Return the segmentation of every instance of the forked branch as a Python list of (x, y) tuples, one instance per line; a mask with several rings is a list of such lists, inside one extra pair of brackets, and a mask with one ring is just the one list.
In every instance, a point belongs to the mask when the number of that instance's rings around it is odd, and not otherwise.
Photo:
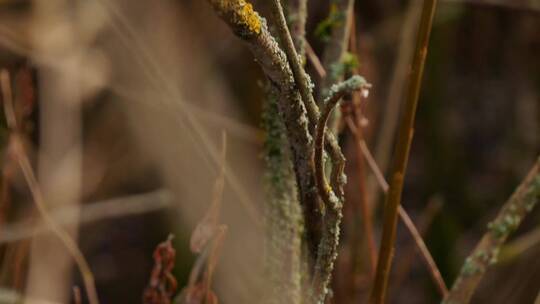
[(540, 158), (538, 158), (535, 164), (521, 183), (509, 199), (503, 206), (494, 220), (488, 224), (488, 230), (484, 235), (471, 254), (467, 257), (458, 277), (454, 283), (449, 295), (444, 301), (445, 304), (466, 304), (470, 302), (474, 292), (484, 275), (488, 267), (496, 263), (500, 249), (511, 233), (516, 230), (526, 215), (531, 212), (540, 199)]

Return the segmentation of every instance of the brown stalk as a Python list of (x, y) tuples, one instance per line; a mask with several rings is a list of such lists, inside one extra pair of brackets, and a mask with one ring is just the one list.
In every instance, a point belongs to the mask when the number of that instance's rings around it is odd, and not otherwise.
[[(364, 227), (364, 234), (367, 244), (370, 263), (371, 277), (374, 277), (376, 268), (377, 258), (377, 252), (374, 229), (373, 230), (372, 211), (368, 197), (369, 193), (366, 182), (366, 173), (364, 159), (361, 154), (361, 150), (359, 146), (363, 140), (364, 136), (361, 125), (362, 114), (361, 111), (361, 92), (355, 91), (352, 95), (352, 106), (353, 112), (356, 122), (357, 128), (351, 129), (355, 138), (355, 143), (357, 146), (357, 168), (359, 179), (360, 205), (362, 212), (361, 216)], [(356, 36), (356, 20), (353, 7), (351, 11), (350, 25), (349, 50), (353, 55), (358, 56)], [(353, 72), (355, 74), (359, 74), (358, 67), (354, 67)]]
[[(393, 286), (400, 287), (406, 278), (410, 271), (412, 266), (416, 251), (418, 251), (416, 243), (403, 250), (404, 252), (400, 261), (396, 268), (395, 275), (395, 281)], [(434, 198), (430, 200), (427, 205), (424, 209), (419, 217), (418, 224), (418, 230), (423, 239), (425, 236), (433, 220), (438, 213), (441, 209), (443, 203), (439, 200)], [(423, 253), (420, 251), (421, 255)], [(446, 292), (448, 292), (446, 288)]]
[(422, 12), (418, 34), (415, 54), (411, 68), (411, 75), (403, 114), (394, 155), (391, 183), (384, 208), (383, 233), (380, 248), (376, 275), (371, 295), (370, 302), (378, 304), (385, 303), (388, 282), (393, 255), (399, 209), (404, 180), (413, 134), (415, 117), (419, 96), (425, 61), (427, 54), (427, 50), (436, 4), (436, 0), (425, 0)]
[[(427, 247), (414, 223), (404, 208), (399, 204), (398, 213), (399, 218), (403, 223), (414, 241), (416, 248), (419, 252), (430, 274), (442, 297), (445, 297), (448, 293), (448, 289), (436, 264)], [(375, 176), (377, 181), (384, 193), (388, 193), (389, 186), (375, 161), (365, 142), (363, 140), (358, 144), (361, 150)], [(352, 120), (349, 124), (349, 128), (352, 124)]]
[(366, 195), (366, 188), (364, 176), (365, 176), (364, 159), (362, 152), (361, 145), (363, 136), (360, 128), (356, 127), (350, 117), (345, 118), (350, 131), (354, 134), (357, 153), (357, 162), (358, 166), (357, 170), (359, 175), (359, 191), (361, 196), (360, 201), (361, 214), (365, 238), (367, 243), (368, 253), (370, 263), (371, 277), (373, 277), (375, 273), (377, 255), (377, 251), (373, 228), (371, 208), (369, 206)]

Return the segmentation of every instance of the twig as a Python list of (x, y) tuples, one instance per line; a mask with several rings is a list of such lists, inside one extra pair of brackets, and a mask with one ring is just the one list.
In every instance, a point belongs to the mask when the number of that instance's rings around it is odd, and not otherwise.
[[(285, 54), (279, 47), (276, 41), (269, 32), (265, 22), (253, 9), (251, 5), (244, 0), (231, 0), (227, 1), (213, 0), (208, 0), (218, 14), (228, 24), (238, 37), (245, 41), (259, 64), (275, 89), (278, 93), (278, 109), (286, 128), (287, 137), (292, 151), (292, 160), (299, 190), (299, 196), (304, 208), (304, 216), (307, 229), (307, 240), (310, 252), (316, 252), (320, 234), (320, 214), (319, 198), (315, 190), (314, 170), (312, 161), (313, 149), (312, 130), (316, 124), (319, 116), (318, 109), (311, 94), (305, 97), (309, 100), (305, 104), (294, 80), (294, 76)], [(331, 133), (325, 133), (325, 145), (334, 164), (340, 164), (345, 161), (337, 141)], [(332, 175), (343, 177), (343, 167), (337, 165)]]
[(416, 53), (412, 64), (410, 81), (401, 126), (399, 130), (398, 140), (395, 148), (391, 184), (384, 208), (384, 217), (382, 238), (380, 248), (376, 275), (370, 301), (375, 304), (380, 304), (385, 303), (386, 292), (393, 254), (393, 249), (395, 240), (398, 215), (405, 173), (411, 144), (413, 135), (414, 121), (420, 91), (421, 83), (431, 28), (436, 5), (436, 0), (424, 0), (424, 4), (419, 29), (416, 48)]
[[(243, 0), (232, 0), (228, 1), (208, 0), (214, 9), (236, 34), (240, 38), (245, 41), (277, 93), (277, 108), (285, 127), (288, 140), (291, 150), (291, 157), (298, 187), (300, 200), (303, 206), (305, 222), (307, 229), (307, 241), (311, 252), (316, 252), (319, 234), (317, 231), (320, 227), (320, 218), (319, 199), (316, 191), (311, 191), (315, 188), (314, 171), (312, 160), (313, 140), (308, 128), (313, 115), (317, 115), (316, 111), (306, 111), (300, 94), (296, 88), (293, 75), (285, 54), (279, 47), (276, 41), (269, 31), (264, 20), (252, 9), (251, 5)], [(308, 120), (308, 112), (312, 116)]]
[[(324, 303), (333, 267), (334, 262), (337, 256), (337, 247), (339, 239), (339, 227), (342, 216), (341, 212), (343, 199), (341, 190), (332, 189), (326, 178), (324, 170), (323, 151), (326, 130), (326, 123), (332, 110), (343, 96), (356, 90), (368, 89), (370, 86), (361, 76), (354, 76), (346, 81), (332, 87), (331, 92), (325, 103), (325, 108), (318, 121), (315, 143), (315, 148), (314, 159), (316, 175), (316, 185), (319, 194), (325, 204), (326, 212), (324, 220), (324, 227), (322, 231), (322, 236), (317, 255), (317, 260), (315, 266), (315, 272), (313, 280), (313, 303)], [(336, 179), (332, 184), (338, 184), (343, 183)], [(343, 167), (343, 163), (338, 165)]]
[(62, 242), (74, 259), (81, 273), (87, 293), (90, 304), (98, 304), (99, 302), (92, 272), (86, 260), (74, 241), (53, 219), (48, 213), (44, 199), (32, 168), (20, 142), (17, 135), (13, 134), (12, 137), (14, 153), (17, 160), (30, 189), (33, 198), (37, 208), (45, 222), (53, 232)]
[[(384, 173), (388, 172), (388, 164), (391, 156), (392, 144), (394, 140), (400, 112), (403, 88), (405, 87), (408, 74), (409, 65), (409, 61), (414, 52), (414, 45), (415, 29), (421, 14), (421, 0), (413, 0), (409, 2), (404, 18), (402, 29), (400, 35), (400, 40), (398, 48), (398, 53), (392, 74), (388, 91), (388, 96), (384, 108), (382, 118), (382, 124), (377, 135), (378, 140), (373, 151), (380, 169)], [(381, 192), (376, 192), (376, 186), (369, 192), (374, 194), (375, 201), (378, 201), (379, 193)]]
[(307, 6), (307, 0), (287, 0), (288, 6), (287, 10), (289, 23), (291, 30), (291, 34), (293, 42), (299, 56), (303, 57), (306, 52), (307, 42), (305, 38), (306, 34), (306, 23), (308, 11)]
[(508, 200), (504, 204), (495, 219), (488, 224), (488, 230), (484, 235), (470, 255), (466, 259), (448, 297), (447, 296), (443, 303), (459, 303), (466, 304), (470, 302), (473, 294), (488, 268), (497, 262), (497, 258), (501, 247), (507, 239), (511, 233), (517, 229), (524, 218), (535, 206), (540, 198), (540, 157), (536, 162), (523, 180)]
[(200, 220), (192, 233), (190, 241), (190, 248), (192, 252), (199, 253), (204, 247), (214, 236), (219, 228), (219, 220), (223, 198), (223, 193), (225, 184), (226, 166), (227, 139), (225, 131), (222, 134), (222, 142), (220, 172), (218, 177), (217, 177), (213, 187), (211, 203), (202, 219)]
[[(315, 129), (320, 121), (319, 114), (319, 109), (313, 97), (311, 90), (309, 77), (302, 66), (295, 49), (288, 29), (285, 20), (280, 0), (272, 0), (273, 13), (277, 21), (278, 32), (282, 41), (290, 65), (291, 65), (296, 86), (298, 87), (308, 115), (309, 121), (308, 127), (311, 135), (315, 135)], [(324, 132), (327, 144), (325, 146), (328, 151), (333, 163), (334, 169), (332, 173), (334, 180), (341, 179), (345, 179), (344, 174), (344, 165), (345, 159), (337, 142), (332, 132)], [(333, 183), (340, 195), (344, 192), (339, 183)]]
[[(373, 229), (372, 216), (368, 203), (367, 198), (361, 198), (362, 218), (364, 234), (366, 240), (370, 264), (371, 278), (374, 276), (376, 267), (377, 251), (375, 238)], [(364, 172), (363, 154), (361, 146), (363, 142), (361, 133), (359, 128), (356, 127), (350, 116), (346, 116), (345, 120), (348, 126), (355, 138), (355, 142), (357, 146), (357, 157), (359, 178), (360, 180), (359, 191), (362, 196), (367, 195), (364, 181), (362, 181)]]
[(331, 194), (333, 191), (328, 182), (324, 173), (323, 150), (326, 131), (326, 123), (332, 111), (336, 105), (345, 95), (357, 90), (367, 90), (370, 86), (363, 77), (356, 75), (347, 80), (332, 87), (329, 95), (324, 102), (325, 106), (324, 110), (319, 119), (315, 141), (315, 150), (314, 159), (316, 174), (316, 183), (319, 194), (327, 206), (328, 207), (334, 207), (334, 200)]
[[(400, 287), (407, 276), (411, 268), (414, 256), (416, 251), (420, 251), (421, 256), (425, 252), (419, 250), (416, 240), (411, 246), (403, 250), (404, 252), (400, 261), (396, 266), (394, 287)], [(433, 197), (428, 203), (419, 217), (418, 224), (418, 230), (422, 239), (426, 234), (433, 220), (441, 209), (443, 203), (439, 200)], [(448, 292), (443, 280), (443, 284), (436, 284), (439, 286), (444, 286), (445, 293), (440, 293), (444, 297)]]
[(413, 221), (402, 206), (400, 205), (398, 209), (399, 216), (404, 224), (407, 228), (415, 241), (417, 248), (420, 252), (422, 257), (423, 257), (433, 281), (438, 289), (440, 293), (443, 298), (448, 295), (448, 289), (437, 266), (426, 245), (420, 233), (416, 228)]
[(11, 87), (11, 82), (8, 71), (4, 69), (0, 71), (0, 88), (2, 92), (2, 98), (4, 110), (4, 114), (6, 119), (7, 127), (14, 131), (19, 129), (17, 122), (13, 103), (13, 99)]
[(45, 222), (53, 232), (62, 242), (75, 261), (81, 273), (90, 303), (95, 304), (99, 303), (93, 275), (87, 262), (74, 240), (57, 224), (47, 211), (46, 205), (40, 187), (18, 134), (18, 126), (14, 114), (12, 100), (6, 88), (10, 87), (9, 74), (4, 69), (0, 73), (0, 81), (2, 86), (4, 110), (9, 127), (12, 132), (9, 145), (12, 150), (13, 155), (16, 159), (27, 183), (38, 211)]
[(211, 288), (212, 277), (216, 266), (219, 252), (228, 229), (226, 225), (220, 224), (219, 217), (221, 211), (226, 171), (226, 155), (227, 145), (226, 132), (222, 133), (221, 168), (220, 173), (215, 182), (211, 203), (205, 214), (191, 234), (190, 247), (192, 252), (199, 254), (192, 268), (187, 286), (174, 302), (189, 303), (217, 303), (217, 298)]
[[(371, 202), (369, 200), (369, 195), (371, 195), (366, 184), (366, 173), (364, 160), (360, 146), (362, 144), (364, 135), (362, 130), (361, 121), (363, 117), (361, 109), (361, 92), (357, 91), (352, 94), (351, 114), (354, 116), (357, 128), (350, 118), (350, 116), (346, 117), (346, 121), (355, 138), (355, 143), (357, 147), (356, 152), (358, 156), (356, 161), (358, 169), (359, 191), (360, 196), (359, 201), (362, 211), (361, 218), (363, 225), (364, 235), (367, 245), (370, 264), (370, 278), (373, 279), (376, 270), (377, 256), (377, 245), (375, 239), (375, 235), (373, 227)], [(355, 56), (358, 56), (356, 36), (356, 18), (353, 12), (350, 21), (349, 46), (349, 52)], [(353, 67), (352, 71), (355, 75), (359, 73), (358, 67)]]
[[(163, 189), (150, 192), (109, 199), (92, 203), (85, 204), (80, 208), (72, 206), (61, 207), (49, 212), (50, 216), (58, 225), (67, 226), (76, 223), (83, 225), (103, 220), (132, 216), (158, 211), (164, 209), (173, 207), (172, 200), (172, 194), (168, 191)], [(45, 233), (50, 232), (50, 227), (42, 221), (24, 220), (9, 225), (3, 226), (0, 238), (0, 244), (17, 241)]]
[[(400, 219), (413, 239), (417, 249), (421, 255), (428, 270), (442, 297), (445, 297), (448, 293), (448, 289), (436, 264), (420, 234), (407, 212), (400, 204), (398, 210), (398, 215)], [(389, 186), (383, 175), (370, 152), (364, 140), (362, 140), (360, 144), (361, 150), (377, 180), (384, 193), (388, 193)]]
[[(308, 110), (308, 113), (313, 112), (318, 115), (318, 109), (313, 97), (309, 77), (303, 67), (295, 47), (287, 25), (282, 6), (281, 5), (281, 0), (271, 0), (273, 14), (275, 19), (277, 29), (282, 45), (287, 56), (288, 62), (291, 66), (295, 83), (301, 95), (305, 108), (313, 110)], [(314, 117), (309, 117), (312, 122), (310, 125), (310, 134), (314, 133), (315, 122)]]
[[(330, 16), (333, 20), (331, 30), (331, 36), (324, 50), (322, 60), (324, 69), (328, 72), (322, 81), (319, 91), (319, 96), (321, 102), (326, 97), (331, 86), (344, 78), (346, 69), (343, 60), (345, 54), (348, 48), (348, 44), (350, 35), (351, 23), (352, 16), (354, 15), (354, 0), (332, 0), (330, 3)], [(336, 133), (338, 131), (339, 119), (342, 115), (339, 109), (329, 118), (329, 129)]]
[(306, 40), (305, 46), (306, 54), (308, 59), (311, 63), (315, 69), (319, 77), (323, 78), (326, 77), (326, 71), (323, 66), (320, 60), (313, 49), (310, 44)]
[(330, 4), (331, 5), (330, 14), (334, 14), (337, 19), (333, 21), (331, 31), (331, 36), (324, 51), (322, 60), (324, 69), (328, 72), (327, 77), (324, 78), (320, 90), (320, 94), (324, 99), (327, 95), (328, 91), (332, 85), (342, 79), (344, 75), (338, 69), (334, 68), (341, 63), (343, 56), (347, 50), (350, 33), (350, 21), (353, 14), (354, 2), (353, 0), (332, 0)]

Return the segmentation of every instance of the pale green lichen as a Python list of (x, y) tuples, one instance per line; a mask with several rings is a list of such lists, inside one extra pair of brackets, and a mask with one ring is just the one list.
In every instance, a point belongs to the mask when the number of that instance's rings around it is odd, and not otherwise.
[(501, 218), (488, 224), (488, 228), (493, 234), (495, 238), (499, 239), (507, 236), (514, 231), (521, 221), (521, 217), (513, 212), (508, 212), (510, 213), (505, 215)]
[(474, 259), (470, 258), (468, 258), (466, 259), (461, 271), (464, 276), (470, 276), (475, 274), (479, 272), (479, 268), (477, 263)]
[(525, 201), (525, 211), (530, 212), (534, 207), (537, 203), (540, 197), (540, 175), (537, 175), (534, 179), (529, 189), (526, 194), (524, 199)]
[(264, 107), (263, 116), (263, 126), (266, 132), (265, 149), (267, 198), (265, 208), (265, 213), (267, 236), (265, 241), (266, 253), (265, 257), (266, 275), (270, 284), (267, 290), (270, 294), (266, 298), (266, 303), (271, 304), (286, 303), (297, 304), (301, 303), (302, 259), (301, 254), (302, 236), (304, 228), (302, 212), (298, 199), (297, 188), (285, 127), (278, 111), (276, 97), (269, 93)]
[(531, 183), (521, 199), (523, 203), (513, 202), (505, 209), (503, 214), (493, 221), (488, 224), (488, 228), (496, 239), (501, 239), (505, 238), (518, 227), (525, 213), (530, 212), (536, 204), (540, 195), (540, 176), (536, 176)]
[(500, 248), (497, 247), (497, 248), (492, 249), (489, 261), (489, 265), (493, 265), (497, 263), (498, 261), (499, 254), (500, 252)]
[(355, 75), (344, 81), (337, 84), (332, 85), (329, 91), (325, 95), (325, 99), (324, 104), (326, 105), (333, 96), (342, 92), (346, 93), (350, 93), (357, 90), (368, 90), (371, 86), (363, 77), (358, 75)]

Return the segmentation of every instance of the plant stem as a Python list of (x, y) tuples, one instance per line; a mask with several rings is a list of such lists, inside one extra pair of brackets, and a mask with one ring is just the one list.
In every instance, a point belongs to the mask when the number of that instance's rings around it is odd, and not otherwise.
[[(314, 160), (315, 166), (316, 184), (319, 195), (325, 204), (326, 211), (321, 241), (319, 245), (315, 267), (315, 272), (313, 280), (313, 291), (312, 302), (321, 304), (324, 303), (335, 260), (337, 256), (337, 248), (339, 241), (340, 228), (339, 227), (342, 217), (343, 195), (341, 192), (341, 186), (343, 183), (339, 176), (334, 176), (333, 186), (338, 185), (338, 188), (333, 190), (326, 179), (326, 176), (324, 171), (323, 150), (326, 131), (326, 124), (332, 110), (343, 96), (356, 90), (366, 89), (371, 87), (361, 76), (353, 76), (350, 79), (332, 87), (329, 97), (325, 101), (326, 106), (319, 119), (315, 141), (315, 149)], [(342, 168), (344, 164), (333, 164)]]
[[(398, 211), (399, 217), (405, 226), (407, 230), (413, 239), (416, 247), (429, 271), (433, 281), (435, 283), (441, 294), (444, 298), (448, 294), (448, 290), (437, 266), (427, 247), (414, 223), (404, 208), (399, 204)], [(389, 186), (382, 173), (366, 145), (364, 140), (361, 140), (360, 144), (360, 148), (370, 167), (374, 174), (379, 185), (386, 195), (388, 192)]]
[(320, 94), (324, 99), (327, 95), (328, 91), (333, 84), (343, 79), (344, 75), (342, 72), (335, 72), (334, 67), (342, 63), (343, 56), (347, 50), (351, 27), (351, 19), (353, 15), (354, 1), (352, 0), (332, 0), (330, 5), (333, 6), (335, 11), (330, 10), (330, 14), (335, 14), (337, 19), (339, 19), (332, 23), (331, 35), (324, 51), (322, 60), (324, 69), (328, 72), (320, 88)]
[(428, 45), (436, 4), (436, 0), (424, 0), (424, 4), (420, 22), (414, 59), (412, 65), (410, 81), (406, 98), (405, 107), (398, 136), (398, 141), (395, 148), (391, 183), (384, 208), (384, 214), (383, 231), (374, 286), (372, 290), (370, 302), (378, 304), (385, 303), (386, 294), (391, 265), (396, 234), (396, 229), (405, 173), (414, 130), (414, 122), (421, 84)]
[(292, 70), (295, 83), (299, 91), (311, 121), (310, 128), (310, 133), (313, 134), (316, 120), (314, 119), (318, 114), (318, 109), (313, 97), (311, 90), (309, 77), (303, 67), (300, 59), (296, 50), (289, 30), (286, 21), (281, 3), (281, 0), (272, 0), (272, 9), (281, 43), (287, 56), (287, 58)]
[[(363, 136), (361, 128), (358, 123), (359, 117), (356, 117), (356, 124), (350, 117), (346, 117), (345, 120), (351, 132), (354, 136), (356, 146), (357, 160), (358, 166), (357, 170), (359, 177), (359, 187), (358, 187), (361, 197), (360, 196), (361, 218), (363, 225), (364, 235), (367, 245), (370, 269), (370, 277), (373, 278), (375, 274), (377, 251), (373, 228), (372, 213), (367, 198), (367, 194), (365, 180), (365, 166), (363, 152), (362, 150)], [(354, 103), (352, 107), (357, 107)]]
[(307, 8), (307, 0), (289, 0), (288, 3), (288, 9), (287, 9), (290, 28), (291, 28), (291, 36), (298, 54), (300, 57), (304, 57), (306, 49), (307, 42), (305, 38), (306, 32), (306, 23), (308, 11)]
[[(416, 252), (421, 251), (417, 248), (416, 242), (412, 245), (405, 249), (401, 259), (396, 267), (394, 285), (396, 290), (403, 285), (403, 283), (407, 277), (411, 269)], [(443, 202), (436, 198), (431, 198), (426, 206), (418, 218), (418, 230), (422, 238), (425, 237), (432, 222), (441, 209)], [(443, 280), (444, 292), (443, 297), (449, 292)], [(395, 297), (399, 298), (399, 293), (395, 292)], [(439, 283), (437, 286), (441, 286)]]
[[(328, 72), (322, 81), (319, 91), (320, 104), (327, 95), (328, 91), (332, 85), (344, 79), (345, 73), (343, 58), (347, 51), (351, 28), (351, 20), (354, 15), (354, 0), (333, 0), (329, 2), (331, 3), (330, 13), (336, 16), (337, 20), (333, 23), (330, 38), (324, 50), (322, 61), (324, 69)], [(330, 130), (337, 134), (341, 113), (338, 108), (329, 119), (328, 125)]]
[[(357, 160), (357, 170), (359, 185), (358, 189), (360, 193), (359, 202), (361, 213), (360, 218), (363, 224), (363, 230), (369, 256), (370, 278), (373, 279), (375, 275), (377, 260), (377, 247), (373, 225), (372, 200), (370, 203), (370, 193), (368, 187), (364, 159), (362, 152), (361, 145), (364, 139), (364, 133), (361, 125), (363, 116), (361, 98), (361, 92), (357, 91), (352, 94), (351, 113), (355, 121), (354, 123), (350, 117), (345, 117), (345, 120), (354, 136), (356, 146)], [(358, 58), (356, 24), (356, 18), (354, 15), (354, 5), (351, 12), (349, 38), (349, 52)], [(352, 69), (353, 74), (359, 74), (359, 69), (357, 66)]]
[(540, 197), (540, 158), (538, 158), (535, 164), (521, 183), (516, 189), (510, 198), (503, 206), (494, 220), (488, 224), (488, 230), (484, 235), (471, 254), (467, 257), (458, 277), (455, 281), (449, 295), (443, 302), (448, 304), (453, 303), (468, 304), (488, 267), (496, 263), (500, 249), (509, 236), (519, 225), (527, 214), (532, 211), (533, 207), (537, 204)]

